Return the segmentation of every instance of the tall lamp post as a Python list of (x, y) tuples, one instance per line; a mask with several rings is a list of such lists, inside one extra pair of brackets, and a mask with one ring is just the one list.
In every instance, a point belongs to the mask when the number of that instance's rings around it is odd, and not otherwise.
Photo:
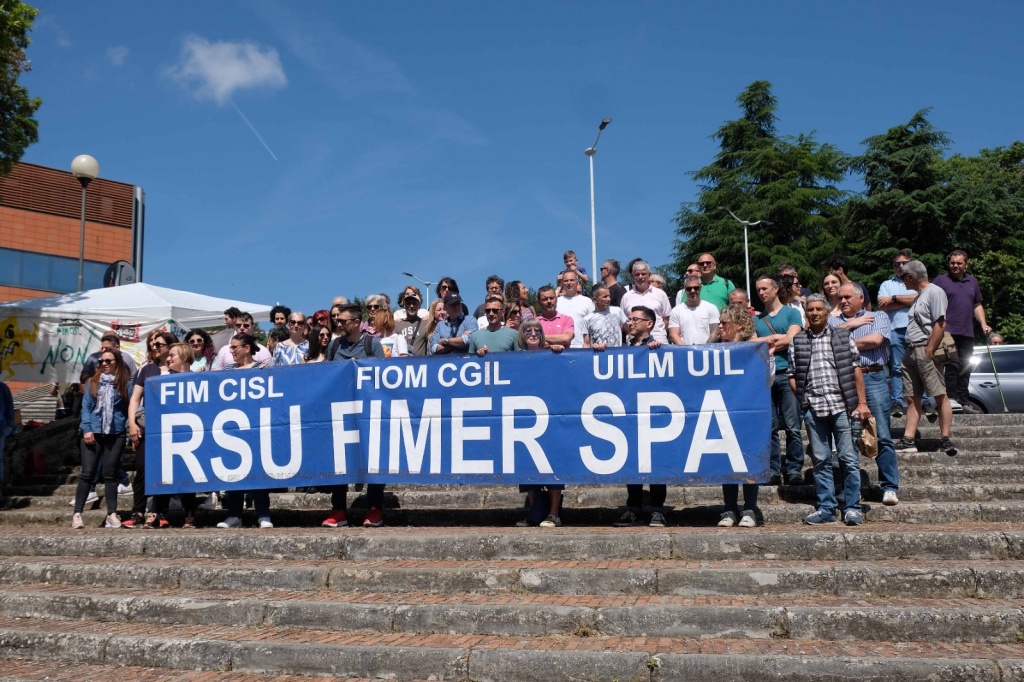
[(585, 150), (585, 154), (589, 159), (590, 183), (591, 234), (592, 248), (592, 269), (591, 278), (592, 283), (597, 283), (596, 278), (599, 272), (597, 264), (596, 233), (595, 198), (594, 187), (594, 156), (596, 153), (596, 148), (602, 132), (612, 120), (611, 118), (604, 118), (600, 123), (598, 132), (593, 145)]
[(751, 296), (750, 282), (749, 261), (748, 227), (760, 225), (772, 225), (772, 222), (765, 220), (752, 221), (742, 220), (729, 209), (723, 207), (724, 210), (737, 221), (743, 225), (744, 233), (745, 266), (746, 276), (746, 287), (748, 296)]
[(86, 224), (86, 203), (87, 187), (91, 181), (97, 178), (99, 174), (99, 165), (95, 158), (89, 155), (79, 155), (72, 160), (71, 171), (80, 183), (82, 188), (81, 209), (80, 248), (78, 267), (77, 289), (79, 292), (83, 291), (85, 234)]
[(425, 281), (420, 279), (411, 273), (409, 272), (402, 272), (402, 274), (415, 280), (420, 283), (424, 285), (425, 289), (424, 302), (424, 308), (429, 311), (429, 295), (430, 287), (435, 283)]

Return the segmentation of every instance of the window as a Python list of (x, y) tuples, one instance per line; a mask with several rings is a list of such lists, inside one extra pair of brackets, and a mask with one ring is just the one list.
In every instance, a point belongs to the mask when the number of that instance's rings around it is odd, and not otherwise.
[[(32, 252), (0, 248), (0, 284), (9, 286), (61, 293), (70, 293), (77, 290), (78, 267), (77, 259)], [(109, 264), (85, 260), (83, 268), (83, 289), (103, 288), (103, 275)]]

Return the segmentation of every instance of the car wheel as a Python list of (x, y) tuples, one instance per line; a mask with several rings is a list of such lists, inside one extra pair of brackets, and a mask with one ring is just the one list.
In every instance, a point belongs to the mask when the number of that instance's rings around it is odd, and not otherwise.
[(973, 398), (969, 398), (969, 402), (976, 408), (980, 410), (983, 413), (989, 413), (989, 411), (983, 403)]

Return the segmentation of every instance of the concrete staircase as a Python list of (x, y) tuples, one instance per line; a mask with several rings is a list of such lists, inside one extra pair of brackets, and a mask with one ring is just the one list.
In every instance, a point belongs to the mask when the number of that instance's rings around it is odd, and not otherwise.
[[(0, 513), (0, 675), (3, 679), (290, 680), (330, 675), (353, 679), (452, 680), (950, 680), (1024, 680), (1024, 418), (1020, 415), (957, 415), (953, 435), (962, 452), (955, 460), (935, 451), (901, 455), (901, 503), (894, 507), (881, 506), (878, 489), (865, 489), (866, 525), (803, 527), (798, 521), (811, 510), (812, 486), (761, 488), (764, 527), (718, 529), (719, 487), (669, 487), (670, 527), (613, 529), (625, 491), (614, 487), (569, 488), (562, 529), (513, 528), (523, 498), (508, 487), (397, 487), (389, 493), (385, 529), (320, 529), (329, 502), (323, 493), (272, 494), (276, 529), (225, 531), (210, 528), (224, 512), (201, 515), (199, 530), (130, 531), (101, 529), (103, 510), (87, 511), (87, 531), (69, 529), (75, 472), (24, 479), (5, 489), (8, 508)], [(938, 447), (936, 429), (925, 424), (922, 450)], [(875, 465), (863, 459), (864, 477), (876, 482)], [(349, 518), (361, 522), (361, 498), (350, 495), (357, 509)]]

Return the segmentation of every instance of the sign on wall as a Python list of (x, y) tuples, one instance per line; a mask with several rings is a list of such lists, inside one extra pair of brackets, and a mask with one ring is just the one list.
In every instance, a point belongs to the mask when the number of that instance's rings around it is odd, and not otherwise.
[(588, 351), (495, 353), (484, 357), (437, 357), (350, 361), (277, 368), (163, 376), (150, 379), (145, 386), (147, 494), (315, 486), (345, 483), (490, 484), (542, 483), (599, 484), (634, 482), (697, 483), (767, 481), (770, 427), (769, 360), (765, 344), (743, 343), (702, 346), (615, 349), (600, 353)]

